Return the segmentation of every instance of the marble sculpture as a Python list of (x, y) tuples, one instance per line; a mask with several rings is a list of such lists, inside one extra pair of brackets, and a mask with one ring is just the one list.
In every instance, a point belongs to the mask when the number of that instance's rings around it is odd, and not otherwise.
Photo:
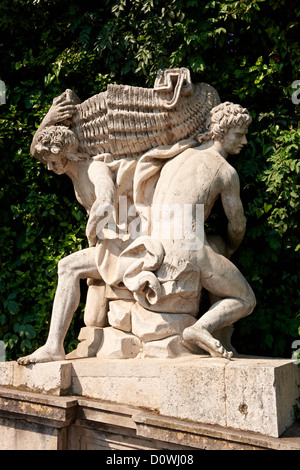
[[(238, 155), (247, 141), (246, 137), (251, 120), (249, 112), (242, 106), (228, 102), (221, 103), (217, 91), (206, 83), (192, 84), (188, 68), (159, 70), (153, 89), (110, 84), (106, 90), (82, 102), (73, 91), (68, 90), (56, 98), (33, 138), (30, 152), (55, 173), (68, 175), (73, 182), (76, 198), (86, 209), (88, 216), (86, 231), (89, 247), (64, 258), (58, 263), (58, 284), (54, 301), (49, 333), (46, 344), (30, 355), (17, 360), (19, 364), (65, 360), (64, 339), (80, 299), (80, 279), (87, 279), (88, 289), (84, 319), (85, 327), (80, 331), (78, 349), (66, 357), (92, 356), (125, 358), (162, 357), (201, 354), (231, 359), (235, 351), (231, 344), (232, 324), (253, 312), (256, 298), (247, 281), (230, 259), (242, 242), (247, 227), (241, 200), (238, 174), (227, 161), (228, 155)], [(207, 235), (203, 227), (219, 197), (227, 219), (227, 237)], [(200, 316), (199, 307), (204, 290), (208, 293), (212, 305)]]

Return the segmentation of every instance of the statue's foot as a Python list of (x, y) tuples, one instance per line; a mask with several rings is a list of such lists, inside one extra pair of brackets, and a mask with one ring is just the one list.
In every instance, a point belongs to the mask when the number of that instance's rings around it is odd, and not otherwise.
[(187, 343), (195, 344), (206, 351), (214, 357), (221, 357), (229, 359), (234, 355), (231, 351), (226, 350), (219, 340), (215, 339), (205, 328), (192, 326), (187, 328), (183, 332), (183, 340)]
[(23, 357), (19, 358), (17, 361), (18, 364), (23, 365), (48, 362), (56, 361), (60, 361), (65, 359), (65, 353), (63, 349), (61, 350), (52, 350), (49, 346), (45, 345), (40, 348), (30, 355)]

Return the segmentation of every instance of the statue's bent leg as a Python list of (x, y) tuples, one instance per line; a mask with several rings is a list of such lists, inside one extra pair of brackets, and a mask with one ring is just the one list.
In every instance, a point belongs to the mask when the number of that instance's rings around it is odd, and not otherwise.
[(63, 345), (64, 340), (74, 314), (79, 304), (80, 298), (80, 279), (85, 278), (100, 279), (100, 275), (97, 269), (95, 259), (95, 248), (89, 248), (84, 250), (74, 253), (61, 260), (58, 265), (58, 284), (54, 300), (51, 320), (48, 338), (45, 344), (31, 355), (18, 359), (18, 363), (25, 365), (31, 363), (61, 360), (65, 359), (65, 353)]
[(228, 358), (232, 356), (231, 352), (226, 350), (224, 346), (218, 340), (213, 337), (213, 332), (233, 324), (239, 319), (248, 315), (253, 311), (256, 303), (254, 294), (249, 284), (240, 272), (227, 258), (212, 252), (212, 250), (208, 249), (206, 262), (204, 264), (204, 268), (201, 272), (201, 284), (206, 290), (221, 299), (212, 305), (208, 311), (197, 321), (195, 325), (184, 330), (183, 337), (185, 341), (195, 343), (202, 348), (209, 352), (212, 356), (216, 356)]

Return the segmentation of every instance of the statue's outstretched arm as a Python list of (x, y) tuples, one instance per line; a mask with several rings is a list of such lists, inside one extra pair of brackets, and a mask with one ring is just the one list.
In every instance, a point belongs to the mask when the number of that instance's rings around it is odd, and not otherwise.
[(86, 229), (86, 233), (90, 247), (96, 246), (97, 240), (97, 235), (99, 236), (107, 223), (114, 209), (115, 187), (113, 176), (111, 172), (104, 162), (95, 161), (90, 165), (89, 172), (90, 178), (94, 185), (96, 198), (89, 212), (89, 217)]

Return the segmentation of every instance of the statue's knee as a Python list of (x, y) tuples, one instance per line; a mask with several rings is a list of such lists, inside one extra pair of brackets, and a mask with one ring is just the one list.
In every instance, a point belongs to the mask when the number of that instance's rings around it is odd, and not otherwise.
[(61, 277), (66, 276), (64, 275), (69, 275), (72, 269), (69, 262), (67, 258), (64, 258), (59, 261), (57, 271), (58, 269), (58, 276)]
[(251, 288), (251, 291), (249, 293), (246, 304), (247, 304), (247, 311), (246, 315), (250, 315), (253, 311), (256, 306), (256, 299), (254, 294)]
[(251, 305), (251, 312), (253, 311), (256, 306), (256, 299), (254, 293), (253, 295)]

